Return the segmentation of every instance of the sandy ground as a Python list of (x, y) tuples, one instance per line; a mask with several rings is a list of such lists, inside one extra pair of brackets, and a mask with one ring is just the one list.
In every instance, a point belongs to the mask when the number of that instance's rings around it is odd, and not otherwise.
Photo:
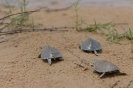
[[(130, 45), (129, 41), (124, 40), (122, 45), (115, 44), (111, 44), (106, 41), (106, 37), (101, 35), (97, 33), (78, 32), (74, 29), (67, 29), (67, 32), (59, 32), (55, 31), (51, 32), (47, 31), (41, 32), (23, 33), (12, 35), (3, 36), (0, 38), (8, 38), (15, 37), (8, 42), (0, 43), (0, 87), (3, 88), (109, 88), (113, 85), (118, 81), (119, 81), (114, 88), (126, 88), (130, 81), (133, 80), (133, 56), (130, 50)], [(81, 8), (79, 12), (80, 17), (82, 17), (89, 24), (94, 24), (94, 17), (97, 22), (105, 23), (111, 21), (115, 23), (129, 23), (126, 25), (117, 25), (116, 28), (120, 31), (122, 31), (121, 26), (125, 28), (129, 28), (129, 27), (133, 29), (133, 9), (125, 8)], [(45, 10), (41, 10), (40, 12), (32, 14), (36, 21), (36, 24), (42, 24), (39, 28), (50, 27), (69, 27), (74, 26), (75, 13), (72, 9), (63, 11), (46, 13)], [(68, 52), (66, 48), (73, 50), (77, 54), (81, 56), (87, 60), (92, 62), (94, 59), (107, 60), (117, 65), (122, 71), (128, 74), (124, 76), (112, 74), (107, 74), (104, 78), (100, 79), (98, 74), (93, 72), (93, 67), (87, 65), (83, 63), (76, 57), (69, 52)], [(58, 61), (54, 62), (50, 67), (47, 62), (42, 61), (42, 59), (38, 57), (42, 49), (45, 45), (49, 45), (58, 49), (63, 54), (64, 61)], [(99, 41), (102, 46), (102, 53), (98, 56), (96, 56), (92, 53), (85, 53), (79, 49), (79, 45), (89, 37)], [(84, 69), (74, 64), (75, 62), (83, 66), (88, 68), (88, 70), (84, 70)], [(6, 11), (1, 8), (1, 17), (4, 16), (2, 12)], [(133, 81), (130, 85), (128, 88), (133, 88)], [(61, 29), (64, 30), (66, 29)]]

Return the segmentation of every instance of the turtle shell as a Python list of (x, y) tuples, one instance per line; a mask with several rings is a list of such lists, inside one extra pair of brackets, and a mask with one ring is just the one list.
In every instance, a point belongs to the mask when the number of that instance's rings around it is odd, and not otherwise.
[(62, 57), (62, 54), (58, 51), (60, 50), (58, 50), (53, 47), (46, 45), (48, 46), (45, 46), (42, 50), (41, 54), (41, 58), (45, 59), (49, 59), (48, 58), (50, 59), (55, 58), (53, 59), (58, 58)]
[(104, 60), (96, 60), (98, 59), (94, 60), (94, 67), (95, 71), (99, 72), (100, 73), (107, 72), (120, 71), (120, 69), (115, 65), (108, 61)]
[(102, 48), (99, 42), (91, 38), (89, 38), (81, 44), (80, 48), (85, 51), (93, 51), (102, 49)]

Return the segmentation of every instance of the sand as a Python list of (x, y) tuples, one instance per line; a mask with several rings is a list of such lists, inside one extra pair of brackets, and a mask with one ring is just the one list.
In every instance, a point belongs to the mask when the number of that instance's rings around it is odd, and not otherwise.
[[(0, 87), (3, 88), (110, 88), (118, 81), (119, 81), (114, 88), (126, 88), (130, 81), (133, 80), (133, 56), (131, 52), (131, 49), (129, 41), (123, 39), (122, 45), (116, 44), (111, 44), (106, 40), (106, 36), (101, 36), (100, 34), (96, 33), (82, 32), (78, 32), (74, 29), (69, 28), (60, 30), (69, 30), (65, 32), (53, 31), (52, 32), (48, 31), (38, 32), (22, 33), (11, 35), (2, 36), (0, 40), (4, 39), (14, 37), (13, 39), (7, 42), (0, 43)], [(129, 23), (126, 25), (117, 25), (116, 28), (121, 32), (123, 31), (121, 26), (127, 29), (129, 28), (133, 29), (133, 9), (129, 8), (81, 8), (79, 11), (79, 16), (86, 21), (87, 24), (94, 24), (94, 18), (98, 22), (102, 23), (106, 23), (111, 21), (114, 23)], [(38, 28), (61, 27), (74, 27), (75, 13), (73, 8), (72, 9), (62, 11), (46, 13), (45, 10), (41, 10), (40, 12), (30, 15), (35, 18), (35, 24), (41, 24)], [(88, 61), (92, 62), (94, 59), (107, 60), (113, 63), (119, 67), (122, 71), (128, 74), (123, 76), (124, 75), (107, 74), (103, 79), (99, 78), (99, 74), (93, 72), (94, 68), (83, 63), (76, 57), (69, 52), (67, 48), (71, 49), (74, 52), (84, 58)], [(50, 67), (46, 60), (45, 62), (40, 58), (38, 57), (42, 49), (45, 45), (49, 45), (58, 49), (62, 54), (64, 61), (58, 61), (54, 62)], [(98, 57), (92, 53), (86, 53), (79, 49), (79, 45), (89, 37), (99, 41), (102, 46), (102, 52)], [(78, 66), (74, 62), (80, 64), (88, 69), (86, 70)], [(1, 18), (4, 14), (5, 9), (1, 9)], [(133, 88), (133, 82), (131, 82), (129, 88)]]

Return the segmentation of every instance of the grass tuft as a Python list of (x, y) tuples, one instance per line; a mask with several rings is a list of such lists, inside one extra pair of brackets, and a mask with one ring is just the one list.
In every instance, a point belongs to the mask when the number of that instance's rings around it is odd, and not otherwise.
[[(126, 39), (130, 40), (131, 46), (131, 51), (133, 54), (133, 33), (131, 29), (129, 27), (128, 31), (123, 30), (125, 31), (122, 33), (120, 35), (114, 27), (116, 25), (111, 22), (103, 24), (95, 22), (97, 21), (95, 20), (94, 19), (94, 24), (93, 25), (89, 25), (89, 27), (82, 18), (80, 20), (79, 17), (78, 12), (81, 7), (78, 7), (79, 3), (79, 1), (78, 1), (74, 4), (75, 10), (74, 9), (75, 13), (76, 17), (75, 15), (76, 18), (75, 23), (75, 27), (77, 31), (82, 31), (91, 32), (95, 32), (99, 31), (103, 34), (107, 36), (106, 40), (111, 42), (112, 43), (122, 44), (120, 42), (121, 40)], [(82, 28), (83, 23), (84, 24), (86, 24), (87, 26), (84, 28)], [(107, 33), (104, 32), (107, 31)]]
[[(81, 7), (77, 6), (79, 5), (79, 1), (78, 1), (72, 6), (74, 6), (75, 16), (76, 18), (75, 23), (75, 27), (77, 31), (85, 31), (92, 32), (96, 32), (97, 30), (102, 31), (102, 29), (106, 29), (109, 30), (112, 25), (112, 22), (106, 23), (105, 24), (97, 23), (95, 19), (94, 21), (94, 24), (90, 26), (87, 25), (85, 21), (85, 19), (84, 21), (81, 17), (80, 19), (79, 16), (78, 12)], [(88, 26), (86, 28), (82, 28), (83, 23), (84, 24)]]
[[(10, 17), (10, 21), (11, 25), (10, 24), (9, 29), (18, 29), (24, 27), (30, 27), (30, 28), (34, 27), (34, 19), (32, 18), (30, 18), (29, 14), (31, 13), (27, 12), (27, 8), (28, 2), (25, 0), (21, 1), (23, 2), (18, 1), (19, 3), (20, 12), (23, 14), (21, 14), (16, 16)], [(8, 15), (12, 15), (15, 9), (11, 7), (8, 0), (6, 0), (6, 4), (3, 6), (6, 6), (9, 10)]]
[(81, 27), (84, 23), (85, 25), (85, 21), (81, 18), (79, 20), (79, 17), (78, 12), (81, 7), (78, 7), (79, 3), (79, 1), (78, 1), (74, 4), (73, 4), (76, 17), (75, 24), (76, 30), (78, 31), (82, 31), (82, 27)]

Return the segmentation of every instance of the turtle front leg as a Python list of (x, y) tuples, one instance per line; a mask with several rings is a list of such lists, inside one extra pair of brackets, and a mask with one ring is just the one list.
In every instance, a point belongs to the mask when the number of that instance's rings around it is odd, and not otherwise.
[(52, 62), (50, 58), (47, 58), (49, 66), (50, 65), (51, 65)]
[(107, 72), (103, 72), (100, 76), (101, 79), (105, 74)]
[(96, 50), (94, 52), (97, 57), (98, 55), (98, 54)]

